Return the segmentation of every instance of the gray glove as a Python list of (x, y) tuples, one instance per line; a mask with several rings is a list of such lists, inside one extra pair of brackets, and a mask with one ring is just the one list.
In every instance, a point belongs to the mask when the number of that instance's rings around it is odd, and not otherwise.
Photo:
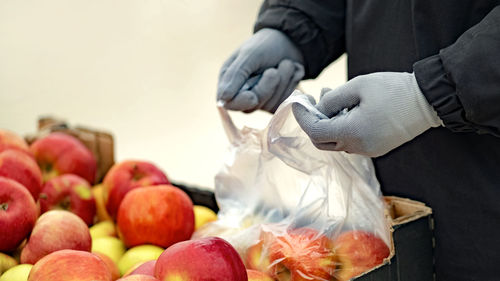
[(323, 91), (318, 104), (314, 106), (319, 112), (310, 112), (302, 105), (294, 104), (293, 111), (295, 117), (300, 126), (311, 139), (314, 145), (318, 148), (324, 150), (344, 151), (374, 157), (380, 156), (409, 141), (430, 128), (442, 125), (440, 118), (421, 92), (413, 73), (380, 72), (367, 75), (359, 76), (334, 90)]
[(259, 109), (274, 112), (281, 102), (287, 98), (293, 91), (298, 83), (304, 75), (303, 60), (301, 53), (285, 34), (275, 29), (261, 29), (247, 40), (223, 65), (220, 73), (217, 94), (217, 100), (222, 101), (227, 109), (249, 112)]

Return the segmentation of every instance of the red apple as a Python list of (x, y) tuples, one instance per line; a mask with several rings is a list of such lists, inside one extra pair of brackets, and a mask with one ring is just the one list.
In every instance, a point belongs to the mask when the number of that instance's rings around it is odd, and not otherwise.
[(5, 252), (9, 252), (15, 250), (19, 245), (29, 234), (32, 230), (38, 217), (38, 209), (32, 196), (24, 186), (13, 180), (4, 177), (0, 177), (0, 251)]
[(190, 281), (207, 280), (230, 281), (247, 281), (247, 274), (243, 263), (240, 257), (234, 248), (226, 241), (220, 238), (214, 237), (208, 237), (195, 240), (190, 240), (177, 243), (166, 249), (157, 260), (155, 271), (155, 276), (162, 281), (177, 280)]
[(42, 184), (42, 174), (39, 167), (32, 157), (23, 152), (16, 150), (5, 150), (0, 153), (0, 175), (14, 180), (22, 184), (32, 195), (35, 201), (37, 200)]
[(26, 142), (23, 138), (14, 133), (4, 129), (0, 129), (0, 152), (8, 149), (12, 149), (21, 151), (27, 154), (27, 155), (31, 155), (28, 144)]
[(107, 211), (112, 218), (116, 220), (117, 213), (121, 202), (127, 193), (133, 189), (146, 186), (169, 184), (167, 177), (161, 170), (154, 165), (150, 163), (142, 161), (129, 160), (115, 164), (107, 173), (103, 181), (104, 189), (103, 193)]
[(79, 216), (87, 225), (91, 225), (93, 223), (96, 212), (96, 203), (89, 183), (84, 179), (76, 175), (70, 174), (64, 174), (51, 179), (45, 183), (39, 197), (41, 212), (43, 213), (49, 210), (56, 209), (61, 209), (69, 211)]
[(103, 262), (105, 263), (108, 270), (111, 274), (112, 280), (116, 280), (120, 278), (120, 273), (118, 268), (116, 264), (111, 258), (104, 254), (99, 252), (94, 252), (92, 253), (102, 259)]
[(71, 250), (62, 250), (51, 253), (39, 260), (32, 268), (27, 281), (112, 281), (111, 274), (102, 259), (91, 253), (83, 251)]
[(248, 281), (275, 281), (269, 275), (263, 272), (255, 270), (249, 269), (247, 269)]
[[(141, 274), (137, 274), (133, 275), (130, 275), (117, 280), (119, 281), (159, 281), (158, 279), (153, 276)], [(178, 281), (182, 281), (184, 280), (180, 280)], [(171, 280), (174, 281), (176, 280)]]
[(268, 248), (273, 240), (275, 239), (275, 235), (271, 232), (265, 231), (261, 231), (259, 239), (256, 243), (248, 248), (245, 255), (245, 263), (247, 268), (259, 271), (266, 272), (270, 269), (271, 262), (269, 258)]
[(42, 171), (44, 182), (58, 175), (71, 173), (78, 175), (85, 179), (90, 183), (94, 183), (97, 169), (97, 163), (91, 151), (75, 137), (63, 133), (55, 132), (45, 137), (39, 139), (32, 143), (30, 149)]
[(143, 263), (138, 266), (129, 273), (125, 274), (124, 277), (127, 276), (137, 274), (147, 275), (154, 276), (154, 272), (156, 263), (156, 260), (151, 260)]
[(276, 236), (269, 246), (269, 258), (272, 265), (269, 274), (279, 280), (303, 281), (308, 280), (331, 280), (335, 272), (335, 261), (333, 243), (327, 236), (320, 234), (317, 230), (309, 228), (288, 229), (283, 235)]
[(89, 230), (87, 226), (83, 220), (74, 214), (70, 212), (62, 210), (52, 210), (41, 215), (37, 221), (26, 245), (21, 252), (21, 263), (25, 263), (34, 264), (43, 257), (51, 253), (59, 250), (68, 249), (84, 251), (91, 251), (91, 238)]
[(390, 252), (389, 248), (384, 241), (372, 233), (365, 231), (358, 231), (354, 230), (341, 233), (334, 243), (337, 261), (340, 269), (335, 277), (340, 281), (348, 280), (380, 264), (389, 256)]
[(165, 248), (177, 242), (189, 239), (194, 231), (194, 218), (193, 205), (189, 197), (182, 190), (170, 185), (160, 185), (136, 189), (127, 193), (120, 206), (118, 213), (117, 224), (119, 236), (124, 242), (127, 247), (130, 247), (143, 244), (153, 244)]

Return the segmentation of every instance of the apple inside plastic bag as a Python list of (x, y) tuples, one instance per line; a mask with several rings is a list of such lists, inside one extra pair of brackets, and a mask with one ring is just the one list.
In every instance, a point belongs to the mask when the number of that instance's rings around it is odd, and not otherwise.
[[(304, 94), (296, 91), (278, 108), (265, 130), (258, 130), (246, 127), (239, 129), (235, 126), (226, 110), (219, 106), (222, 121), (230, 142), (230, 147), (223, 166), (215, 178), (215, 195), (220, 209), (217, 221), (207, 224), (195, 233), (193, 237), (218, 236), (227, 240), (237, 249), (249, 268), (256, 267), (251, 265), (252, 251), (260, 244), (259, 259), (268, 259), (266, 263), (255, 269), (265, 271), (278, 280), (318, 280), (339, 278), (339, 269), (348, 267), (335, 253), (337, 249), (342, 250), (345, 245), (335, 245), (335, 240), (341, 236), (344, 242), (345, 233), (353, 233), (362, 240), (365, 233), (379, 239), (379, 243), (366, 242), (370, 246), (387, 249), (387, 256), (390, 243), (390, 230), (384, 213), (385, 207), (371, 160), (367, 157), (341, 152), (324, 151), (317, 149), (296, 122), (292, 112), (292, 104), (297, 103), (314, 110)], [(329, 266), (329, 270), (317, 271), (307, 261), (322, 251), (320, 247), (331, 248), (320, 263), (327, 264), (327, 260), (337, 264)], [(353, 259), (368, 259), (373, 264), (372, 250), (360, 251), (355, 246), (348, 249), (357, 255)], [(288, 255), (274, 255), (275, 260), (271, 259), (273, 249), (284, 253), (283, 244), (296, 244), (290, 247)], [(293, 260), (303, 260), (302, 265), (289, 265)], [(360, 242), (361, 249), (368, 247)], [(301, 232), (300, 239), (294, 238)]]

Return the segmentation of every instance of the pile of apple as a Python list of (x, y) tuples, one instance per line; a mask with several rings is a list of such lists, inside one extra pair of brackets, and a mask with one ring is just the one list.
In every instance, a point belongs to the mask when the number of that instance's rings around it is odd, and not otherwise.
[(374, 234), (364, 231), (345, 231), (333, 240), (311, 228), (300, 228), (281, 230), (262, 230), (259, 240), (243, 253), (239, 253), (225, 240), (215, 237), (191, 239), (193, 232), (206, 223), (217, 219), (216, 213), (205, 207), (195, 205), (183, 191), (171, 185), (165, 173), (153, 164), (145, 161), (130, 160), (115, 164), (107, 173), (101, 183), (95, 183), (97, 164), (93, 155), (77, 138), (61, 133), (52, 133), (37, 140), (29, 146), (21, 137), (6, 130), (0, 130), (0, 281), (76, 281), (147, 280), (174, 281), (217, 280), (222, 281), (347, 280), (381, 263), (390, 254), (387, 245)]
[[(61, 133), (53, 133), (36, 141), (30, 147), (19, 135), (0, 129), (0, 281), (89, 280), (98, 281), (127, 280), (191, 280), (190, 275), (200, 273), (220, 276), (220, 280), (247, 280), (246, 270), (236, 251), (224, 240), (217, 238), (189, 240), (196, 227), (216, 218), (216, 214), (202, 206), (195, 206), (184, 192), (170, 184), (166, 175), (153, 164), (143, 161), (125, 161), (117, 164), (108, 171), (102, 183), (94, 185), (97, 164), (93, 155), (77, 138)], [(207, 259), (217, 261), (216, 267), (206, 263)], [(197, 266), (195, 260), (200, 260)]]

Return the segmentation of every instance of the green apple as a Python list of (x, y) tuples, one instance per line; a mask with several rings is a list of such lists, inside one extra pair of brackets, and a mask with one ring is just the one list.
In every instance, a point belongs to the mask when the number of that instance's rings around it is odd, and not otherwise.
[(29, 274), (33, 265), (29, 264), (21, 264), (13, 267), (8, 270), (2, 275), (0, 277), (0, 281), (27, 281), (28, 279)]
[(4, 272), (13, 267), (17, 265), (18, 263), (15, 258), (8, 255), (0, 252), (0, 275)]
[(92, 239), (92, 247), (91, 252), (99, 252), (106, 255), (111, 258), (111, 260), (117, 264), (122, 257), (126, 251), (126, 248), (124, 244), (119, 238), (113, 237), (108, 236), (106, 237), (101, 237)]
[(110, 236), (111, 237), (116, 236), (117, 235), (114, 223), (111, 221), (102, 221), (94, 225), (89, 228), (90, 234), (92, 238), (93, 239)]
[(122, 276), (131, 268), (137, 264), (140, 263), (152, 260), (156, 260), (162, 253), (164, 249), (160, 247), (153, 245), (140, 245), (129, 249), (122, 257), (118, 262), (118, 267)]

